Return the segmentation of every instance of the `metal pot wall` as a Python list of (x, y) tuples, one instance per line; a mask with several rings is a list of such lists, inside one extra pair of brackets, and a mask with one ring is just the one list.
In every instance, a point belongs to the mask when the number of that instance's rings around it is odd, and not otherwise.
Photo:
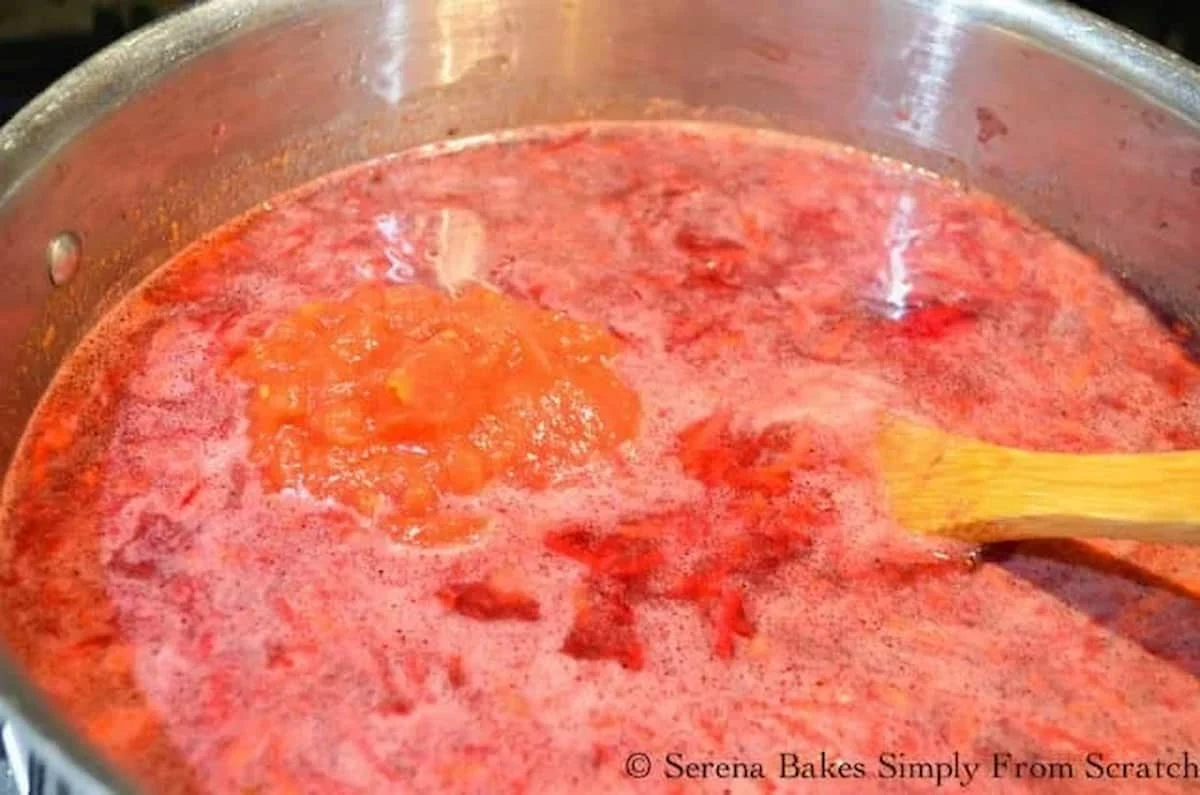
[[(341, 165), (420, 143), (525, 124), (585, 118), (713, 118), (824, 136), (900, 158), (993, 191), (1105, 259), (1158, 309), (1173, 319), (1200, 328), (1200, 70), (1162, 50), (1066, 5), (1026, 0), (485, 0), (214, 0), (125, 39), (64, 78), (0, 131), (0, 465), (8, 466), (29, 415), (62, 359), (98, 317), (144, 275), (200, 233), (282, 189)], [(15, 667), (0, 660), (0, 703), (24, 737), (83, 791), (125, 791), (112, 772), (58, 721)]]

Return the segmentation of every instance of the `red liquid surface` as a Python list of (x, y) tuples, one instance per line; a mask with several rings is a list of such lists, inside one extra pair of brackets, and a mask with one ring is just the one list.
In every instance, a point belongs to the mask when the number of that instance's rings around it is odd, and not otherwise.
[[(20, 660), (76, 724), (153, 792), (614, 792), (933, 791), (934, 781), (897, 776), (889, 761), (980, 761), (970, 792), (1186, 792), (1196, 779), (1089, 780), (1086, 761), (1200, 760), (1200, 552), (1128, 543), (1045, 544), (973, 566), (973, 549), (907, 536), (888, 519), (870, 444), (880, 412), (902, 413), (998, 442), (1062, 451), (1140, 451), (1200, 447), (1200, 373), (1169, 333), (1086, 257), (1001, 204), (889, 162), (817, 143), (753, 133), (666, 125), (555, 130), (454, 151), (407, 153), (337, 174), (233, 223), (180, 255), (123, 304), (77, 353), (40, 409), (8, 488), (0, 631)], [(481, 223), (480, 285), (440, 295), (434, 286), (448, 216), (465, 212)], [(1074, 780), (1018, 778), (1017, 761), (1067, 760)], [(863, 779), (781, 778), (781, 752), (816, 776), (862, 763)], [(746, 762), (723, 771), (766, 778), (678, 778), (684, 762)], [(633, 780), (624, 767), (634, 751), (650, 755), (651, 775)]]

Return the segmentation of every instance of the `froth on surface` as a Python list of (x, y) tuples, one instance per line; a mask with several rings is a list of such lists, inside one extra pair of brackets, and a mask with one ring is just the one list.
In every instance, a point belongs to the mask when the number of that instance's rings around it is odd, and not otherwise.
[[(355, 168), (278, 200), (187, 250), (130, 298), (71, 362), (38, 413), (8, 488), (2, 632), (18, 656), (76, 724), (158, 792), (666, 791), (671, 781), (626, 779), (620, 765), (631, 751), (705, 759), (763, 759), (787, 750), (869, 760), (890, 749), (926, 759), (951, 753), (1080, 758), (1090, 750), (1133, 759), (1200, 744), (1199, 608), (1183, 591), (1054, 560), (1025, 557), (968, 570), (965, 548), (902, 535), (882, 511), (870, 451), (874, 417), (883, 410), (923, 417), (998, 442), (1061, 450), (1145, 450), (1200, 446), (1198, 372), (1151, 317), (1084, 256), (1002, 205), (894, 164), (813, 142), (668, 125), (558, 129), (443, 153), (413, 152)], [(539, 492), (498, 485), (467, 501), (494, 519), (482, 544), (435, 553), (398, 546), (346, 509), (293, 492), (269, 493), (247, 458), (245, 387), (226, 369), (231, 353), (305, 301), (342, 297), (363, 283), (436, 282), (442, 220), (449, 208), (479, 220), (484, 235), (470, 244), (485, 282), (516, 297), (606, 325), (627, 344), (613, 366), (641, 397), (645, 417), (637, 440)], [(731, 487), (691, 477), (678, 454), (682, 430), (726, 410), (740, 433), (801, 426), (813, 437), (814, 463), (793, 473), (781, 503), (827, 494), (833, 522), (795, 528), (812, 546), (760, 578), (737, 580), (755, 631), (718, 657), (704, 612), (676, 599), (646, 599), (633, 606), (645, 659), (640, 671), (562, 654), (586, 570), (545, 548), (545, 534), (571, 522), (605, 530), (632, 518), (674, 512), (675, 562), (685, 572), (724, 549)], [(448, 611), (435, 595), (448, 583), (487, 578), (514, 584), (539, 602), (537, 621), (482, 621)], [(1198, 553), (1126, 544), (1095, 544), (1093, 550), (1177, 585), (1200, 581)], [(1038, 789), (1036, 781), (989, 781), (976, 791)], [(1179, 782), (1154, 781), (1140, 791), (1183, 791)], [(1096, 791), (1077, 781), (1056, 783), (1057, 791)]]

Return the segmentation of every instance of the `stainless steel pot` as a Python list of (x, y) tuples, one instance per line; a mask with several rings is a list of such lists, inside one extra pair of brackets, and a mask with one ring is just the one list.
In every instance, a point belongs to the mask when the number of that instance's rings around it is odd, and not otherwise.
[[(29, 415), (61, 360), (101, 313), (150, 270), (202, 231), (286, 187), (343, 164), (419, 143), (530, 123), (587, 118), (715, 118), (821, 135), (899, 157), (995, 192), (1103, 257), (1160, 311), (1194, 328), (1200, 327), (1200, 70), (1154, 46), (1066, 5), (1026, 0), (573, 0), (215, 0), (124, 40), (62, 79), (0, 132), (0, 466), (7, 466)], [(85, 791), (126, 791), (113, 772), (56, 718), (14, 666), (0, 662), (0, 706), (47, 761)]]

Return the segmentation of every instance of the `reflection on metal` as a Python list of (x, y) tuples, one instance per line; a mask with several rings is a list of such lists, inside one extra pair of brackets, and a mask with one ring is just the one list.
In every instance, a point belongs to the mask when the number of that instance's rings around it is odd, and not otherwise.
[(27, 760), (27, 754), (19, 742), (11, 724), (6, 724), (0, 730), (0, 744), (3, 748), (4, 756), (10, 767), (17, 792), (21, 795), (30, 795), (29, 774)]
[(397, 105), (406, 92), (403, 72), (406, 52), (407, 18), (407, 9), (410, 4), (405, 0), (383, 0), (383, 10), (379, 35), (379, 44), (381, 55), (377, 64), (366, 63), (366, 68), (372, 88), (379, 97), (390, 105)]
[(571, 2), (564, 2), (561, 7), (560, 12), (564, 19), (564, 35), (562, 41), (560, 56), (561, 71), (564, 76), (572, 80), (577, 79), (580, 51), (590, 43), (586, 40), (586, 32), (583, 27), (583, 3)]
[(464, 43), (469, 45), (474, 39), (467, 39), (466, 43), (454, 36), (454, 29), (457, 15), (461, 13), (464, 2), (460, 0), (437, 0), (435, 13), (441, 47), (438, 75), (439, 82), (443, 84), (453, 83), (457, 79), (462, 67), (462, 47)]
[(912, 37), (904, 44), (904, 60), (911, 83), (908, 91), (897, 100), (907, 112), (906, 116), (897, 120), (897, 127), (908, 134), (920, 145), (934, 147), (943, 128), (943, 115), (947, 108), (954, 106), (954, 98), (949, 93), (953, 84), (953, 73), (963, 51), (962, 27), (966, 21), (960, 0), (939, 0), (929, 3), (927, 24), (914, 28)]
[[(506, 30), (510, 23), (504, 5), (486, 0), (434, 0), (434, 17), (438, 33), (436, 46), (439, 50), (438, 83), (445, 86), (458, 82), (469, 71), (499, 56), (506, 66), (511, 60), (507, 37), (497, 34)], [(468, 31), (473, 31), (473, 35), (463, 35)]]

